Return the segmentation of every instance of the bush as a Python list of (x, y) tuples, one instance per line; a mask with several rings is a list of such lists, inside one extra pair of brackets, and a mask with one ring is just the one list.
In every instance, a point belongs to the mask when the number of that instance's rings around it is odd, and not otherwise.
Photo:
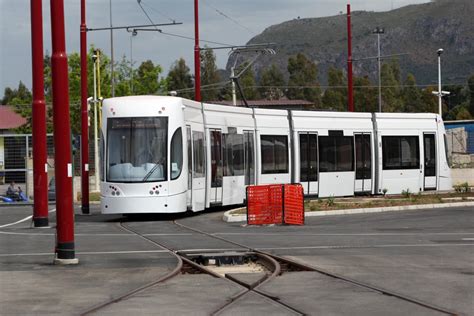
[(401, 191), (402, 196), (406, 198), (410, 198), (411, 194), (412, 194), (409, 189), (408, 187), (406, 190), (402, 190), (402, 193)]
[(466, 193), (470, 192), (470, 187), (468, 183), (469, 182), (465, 182), (460, 184), (454, 185), (453, 186), (453, 187), (456, 193)]

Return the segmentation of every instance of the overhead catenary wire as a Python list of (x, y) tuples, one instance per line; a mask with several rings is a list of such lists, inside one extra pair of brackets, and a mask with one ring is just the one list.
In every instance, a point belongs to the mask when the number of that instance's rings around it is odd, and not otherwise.
[[(347, 89), (347, 86), (324, 86), (318, 85), (296, 86), (287, 85), (281, 86), (252, 85), (243, 87), (244, 89), (257, 88), (263, 88), (272, 89), (270, 88), (279, 89), (339, 89)], [(433, 84), (413, 85), (386, 85), (381, 88), (411, 88), (409, 87), (420, 88), (435, 87), (436, 85), (434, 82)], [(225, 85), (231, 83), (228, 81), (221, 82), (202, 86), (204, 88), (211, 88), (214, 86), (220, 86)], [(354, 86), (355, 89), (359, 89), (362, 88), (367, 89), (371, 89), (378, 88), (378, 85), (363, 85), (361, 86)], [(453, 83), (451, 84), (443, 84), (443, 86), (461, 86), (465, 87), (468, 85), (465, 83), (460, 84), (458, 83)], [(193, 91), (194, 88), (184, 88), (172, 91), (181, 92)], [(213, 90), (212, 88), (207, 90)]]
[(158, 14), (159, 15), (172, 22), (173, 22), (177, 21), (166, 14), (160, 11), (159, 11), (144, 1), (142, 0), (138, 0), (138, 3), (141, 4), (145, 5), (147, 7), (151, 10)]
[(212, 9), (218, 14), (229, 20), (235, 24), (246, 30), (252, 34), (252, 35), (256, 35), (256, 33), (252, 30), (239, 22), (235, 19), (226, 14), (214, 6), (209, 4), (207, 1), (203, 1), (202, 3)]
[[(190, 40), (194, 41), (195, 39), (194, 37), (182, 35), (174, 33), (165, 32), (157, 27), (155, 25), (155, 30), (161, 34), (176, 37)], [(155, 24), (150, 16), (142, 5), (141, 2), (143, 0), (137, 0), (137, 2), (143, 12), (151, 24)], [(205, 43), (215, 44), (219, 45), (236, 46), (236, 45), (206, 40), (201, 39), (198, 41)], [(140, 31), (144, 31), (146, 30), (140, 29), (136, 29)]]

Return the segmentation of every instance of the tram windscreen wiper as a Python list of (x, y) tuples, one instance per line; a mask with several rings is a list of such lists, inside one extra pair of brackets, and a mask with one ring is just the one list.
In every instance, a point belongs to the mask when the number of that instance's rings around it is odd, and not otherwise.
[(142, 180), (143, 182), (148, 180), (151, 176), (161, 164), (157, 163), (160, 161), (157, 161), (155, 165), (152, 168), (145, 176)]

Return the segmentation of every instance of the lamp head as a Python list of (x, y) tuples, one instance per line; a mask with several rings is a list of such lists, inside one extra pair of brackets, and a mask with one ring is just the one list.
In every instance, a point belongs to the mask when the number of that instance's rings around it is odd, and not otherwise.
[(437, 50), (437, 52), (438, 56), (439, 56), (445, 51), (441, 48)]

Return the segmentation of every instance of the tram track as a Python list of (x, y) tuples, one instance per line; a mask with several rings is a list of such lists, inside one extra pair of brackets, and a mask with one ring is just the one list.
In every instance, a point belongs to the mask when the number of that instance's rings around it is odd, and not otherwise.
[(307, 265), (300, 262), (262, 251), (246, 245), (230, 240), (226, 238), (209, 233), (180, 223), (175, 219), (173, 223), (182, 228), (222, 241), (244, 248), (248, 251), (265, 255), (277, 261), (280, 265), (285, 267), (282, 271), (286, 270), (291, 271), (309, 271), (316, 272), (329, 277), (360, 287), (367, 289), (380, 294), (390, 296), (408, 302), (412, 303), (430, 310), (446, 314), (447, 315), (458, 315), (458, 313), (454, 311), (429, 303), (423, 301), (391, 290), (386, 289), (357, 280), (335, 273), (328, 271), (324, 269)]
[(174, 220), (173, 224), (183, 229), (234, 245), (239, 248), (234, 250), (243, 254), (254, 254), (261, 265), (265, 266), (269, 272), (254, 282), (250, 283), (245, 283), (229, 274), (222, 276), (205, 267), (193, 261), (193, 251), (181, 252), (155, 240), (129, 227), (123, 222), (119, 222), (120, 229), (137, 236), (168, 252), (176, 258), (177, 264), (175, 268), (165, 275), (149, 283), (92, 307), (80, 314), (83, 315), (91, 315), (111, 305), (128, 299), (181, 274), (194, 273), (203, 273), (213, 277), (226, 279), (243, 289), (228, 299), (214, 310), (210, 315), (219, 315), (237, 305), (251, 293), (267, 301), (274, 303), (279, 306), (290, 314), (303, 315), (308, 314), (295, 307), (283, 302), (281, 298), (268, 293), (259, 288), (284, 273), (298, 271), (316, 272), (329, 277), (379, 294), (393, 297), (425, 308), (429, 310), (439, 312), (448, 315), (457, 315), (456, 312), (405, 295), (322, 269), (304, 264), (300, 262), (262, 251), (246, 245), (186, 225)]
[(147, 290), (181, 274), (192, 273), (196, 273), (196, 271), (207, 274), (213, 277), (226, 279), (243, 289), (233, 296), (213, 311), (210, 315), (217, 315), (236, 304), (249, 293), (253, 293), (258, 296), (271, 301), (275, 303), (288, 312), (295, 315), (306, 315), (304, 313), (291, 306), (279, 301), (279, 299), (264, 292), (259, 290), (258, 287), (263, 285), (274, 278), (281, 274), (281, 268), (279, 263), (270, 256), (260, 253), (256, 254), (260, 263), (266, 267), (271, 273), (265, 275), (255, 282), (248, 284), (237, 279), (227, 275), (224, 277), (189, 259), (187, 254), (183, 254), (132, 229), (121, 222), (119, 228), (137, 236), (161, 248), (166, 250), (176, 258), (178, 262), (175, 268), (168, 273), (149, 283), (124, 293), (119, 296), (98, 304), (84, 311), (80, 315), (82, 316), (94, 314), (113, 304), (121, 302)]

